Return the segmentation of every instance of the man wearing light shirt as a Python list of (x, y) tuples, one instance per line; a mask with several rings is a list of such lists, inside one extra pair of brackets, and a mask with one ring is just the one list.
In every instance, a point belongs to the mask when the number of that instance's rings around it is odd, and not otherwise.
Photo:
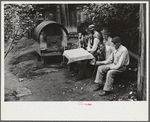
[[(99, 94), (101, 96), (106, 95), (110, 93), (111, 93), (112, 86), (114, 81), (114, 76), (117, 74), (124, 72), (127, 68), (127, 67), (129, 64), (129, 54), (127, 48), (122, 45), (121, 44), (121, 39), (118, 37), (116, 37), (112, 39), (112, 43), (113, 43), (115, 48), (112, 53), (110, 57), (107, 60), (103, 61), (98, 61), (97, 60), (96, 65), (101, 65), (98, 68), (96, 76), (95, 83), (97, 83), (98, 84), (96, 89), (93, 91), (95, 91), (99, 90), (103, 88), (103, 92), (102, 90)], [(104, 76), (106, 73), (106, 82), (104, 82)]]
[(91, 31), (92, 31), (93, 35), (93, 37), (99, 39), (100, 41), (101, 36), (99, 32), (95, 30), (97, 29), (96, 28), (94, 24), (90, 25), (89, 24), (88, 30)]
[(111, 32), (107, 29), (109, 28), (103, 28), (103, 30), (101, 31), (103, 39), (103, 43), (108, 46), (112, 46), (113, 45), (112, 42), (112, 38), (110, 36)]
[(95, 30), (95, 25), (89, 25), (88, 29), (89, 33), (89, 36), (91, 36), (91, 38), (89, 38), (88, 42), (87, 51), (88, 51), (93, 54), (97, 49), (98, 45), (98, 44), (100, 41), (100, 33)]
[(99, 43), (99, 39), (95, 38), (93, 39), (89, 39), (88, 42), (87, 51), (91, 52), (93, 54), (97, 49)]
[(110, 53), (110, 50), (114, 50), (113, 43), (112, 42), (112, 38), (110, 36), (111, 33), (108, 28), (103, 28), (103, 30), (101, 31), (103, 39), (103, 42), (105, 45), (106, 50), (105, 48), (106, 52), (106, 59), (108, 59), (110, 55), (109, 51)]

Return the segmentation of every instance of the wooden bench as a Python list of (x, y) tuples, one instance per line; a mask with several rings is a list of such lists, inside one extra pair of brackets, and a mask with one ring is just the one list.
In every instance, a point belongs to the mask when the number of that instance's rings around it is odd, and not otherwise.
[(130, 63), (126, 71), (122, 73), (121, 73), (115, 77), (115, 81), (114, 84), (119, 84), (117, 83), (125, 84), (132, 80), (136, 80), (135, 77), (136, 74), (137, 76), (137, 69), (138, 71), (137, 67), (138, 59), (138, 55), (134, 54), (133, 52), (129, 51), (130, 59)]

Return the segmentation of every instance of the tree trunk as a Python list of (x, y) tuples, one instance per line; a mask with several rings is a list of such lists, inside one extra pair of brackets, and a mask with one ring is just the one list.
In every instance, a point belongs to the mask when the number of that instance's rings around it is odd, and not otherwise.
[(146, 100), (146, 5), (144, 4), (140, 4), (140, 32), (139, 30), (140, 34), (139, 45), (140, 53), (138, 61), (138, 75), (137, 90), (137, 99), (140, 100)]

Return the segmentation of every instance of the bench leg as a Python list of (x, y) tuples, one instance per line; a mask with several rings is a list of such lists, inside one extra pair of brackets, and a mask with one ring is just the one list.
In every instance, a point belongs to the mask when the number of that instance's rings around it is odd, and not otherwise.
[(44, 65), (45, 64), (44, 57), (41, 57), (41, 64)]
[(41, 61), (41, 57), (42, 56), (38, 55), (38, 61)]

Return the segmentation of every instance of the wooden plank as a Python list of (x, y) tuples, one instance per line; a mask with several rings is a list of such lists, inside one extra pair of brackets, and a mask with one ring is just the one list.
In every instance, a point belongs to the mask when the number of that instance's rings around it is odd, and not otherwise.
[(142, 93), (141, 80), (141, 64), (140, 66), (141, 62), (141, 59), (140, 61), (141, 55), (141, 43), (142, 31), (141, 33), (142, 27), (142, 8), (141, 10), (142, 5), (140, 4), (139, 18), (139, 37), (140, 35), (139, 40), (139, 46), (138, 47), (139, 51), (138, 54), (139, 52), (138, 65), (138, 74), (137, 78), (138, 76), (137, 87), (137, 98), (138, 100), (142, 100)]
[(135, 59), (138, 60), (138, 55), (134, 53), (129, 50), (128, 51), (130, 56)]
[(142, 31), (142, 38), (141, 53), (141, 74), (142, 88), (142, 100), (146, 100), (146, 6), (147, 5), (143, 4), (143, 14), (142, 18), (143, 16), (142, 21), (142, 28), (143, 26)]
[(56, 15), (57, 17), (56, 16), (57, 21), (59, 24), (62, 23), (61, 20), (61, 11), (59, 3), (56, 8), (57, 15), (56, 13)]
[(138, 61), (138, 74), (137, 89), (137, 99), (140, 100), (146, 100), (146, 6), (144, 4), (140, 4), (140, 26), (139, 24), (140, 28), (140, 38), (139, 42), (140, 48), (140, 55)]
[(66, 17), (67, 21), (66, 19), (67, 23), (67, 26), (71, 26), (70, 23), (69, 17), (69, 13), (68, 4), (65, 4), (66, 12), (67, 10), (66, 15)]
[(49, 53), (41, 53), (41, 56), (61, 56), (63, 54), (60, 52), (53, 52)]
[(66, 12), (66, 8), (65, 4), (62, 4), (61, 6), (62, 14), (62, 18), (60, 19), (64, 20), (62, 22), (65, 27), (69, 26), (67, 25), (67, 21)]

